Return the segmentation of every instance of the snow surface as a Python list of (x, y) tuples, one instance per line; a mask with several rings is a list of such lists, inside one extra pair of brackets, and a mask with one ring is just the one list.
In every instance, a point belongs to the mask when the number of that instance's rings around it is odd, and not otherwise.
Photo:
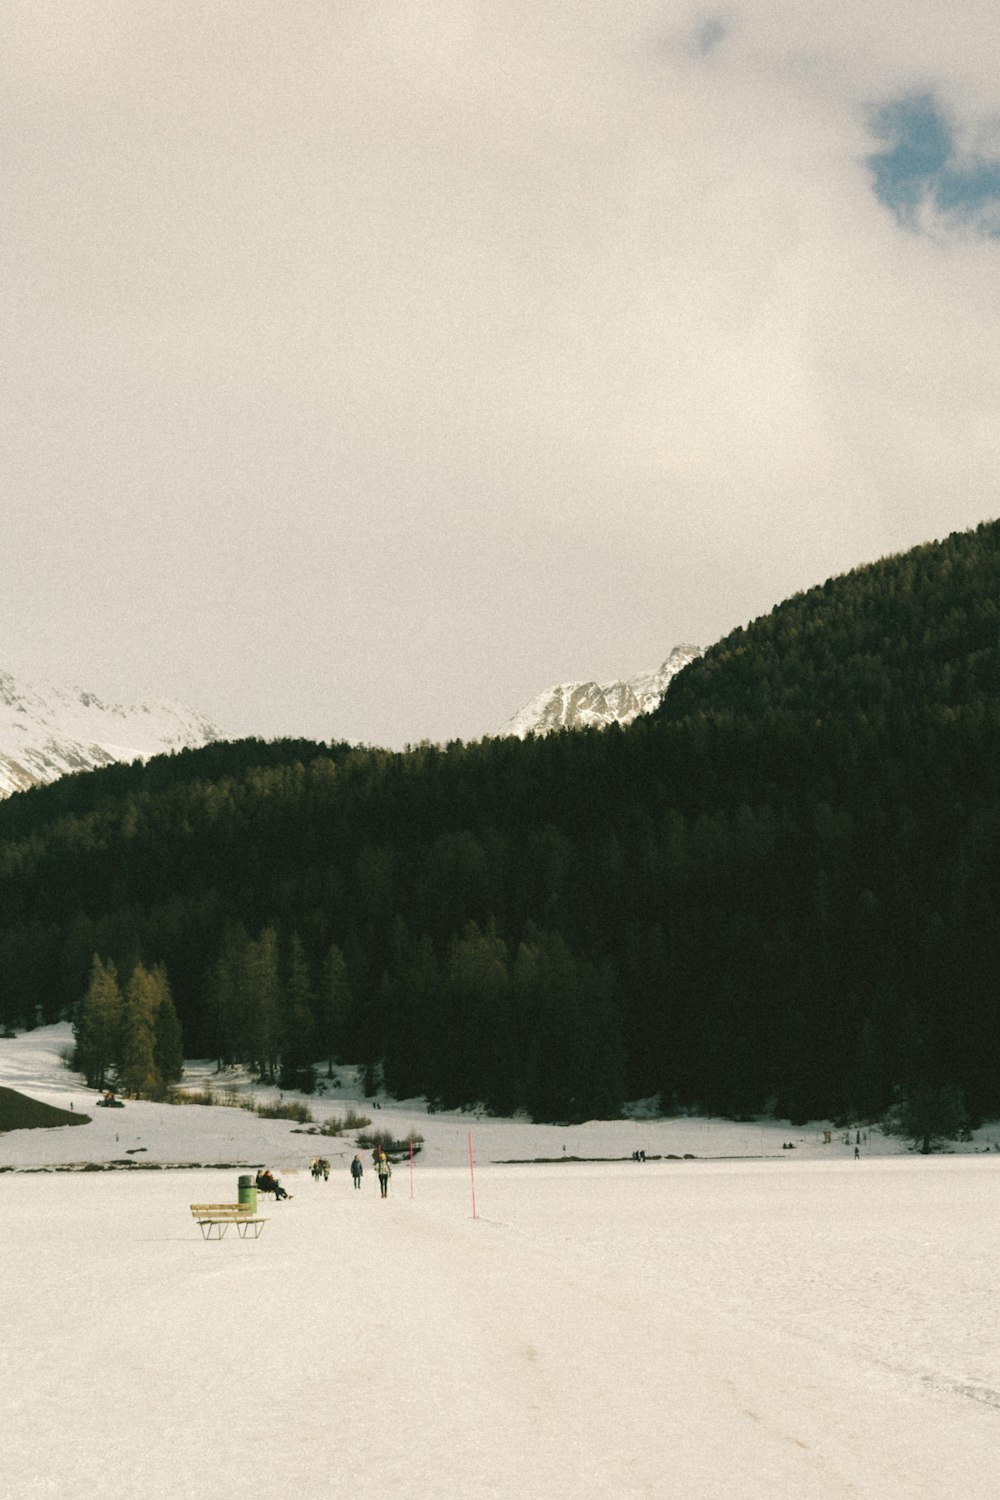
[(605, 727), (611, 723), (628, 724), (641, 714), (650, 712), (658, 706), (671, 681), (683, 668), (703, 654), (703, 648), (691, 645), (674, 646), (667, 659), (657, 670), (644, 672), (624, 680), (602, 684), (592, 681), (577, 681), (559, 684), (540, 693), (514, 715), (498, 732), (498, 737), (524, 737), (530, 733), (542, 735), (564, 728)]
[[(953, 1155), (919, 1158), (880, 1138), (824, 1144), (822, 1126), (637, 1119), (563, 1128), (425, 1111), (420, 1100), (368, 1110), (376, 1127), (426, 1136), (415, 1164), (397, 1163), (388, 1200), (381, 1201), (370, 1168), (358, 1193), (346, 1171), (354, 1141), (312, 1137), (238, 1109), (128, 1103), (123, 1110), (93, 1109), (94, 1095), (59, 1063), (70, 1029), (59, 1025), (0, 1042), (0, 1084), (92, 1116), (91, 1124), (0, 1135), (3, 1276), (0, 1409), (7, 1500), (98, 1493), (169, 1500), (254, 1489), (269, 1497), (393, 1500), (628, 1500), (642, 1496), (692, 1500), (993, 1500), (1000, 1490), (1000, 1367), (994, 1294), (1000, 1179), (996, 1126)], [(268, 1221), (259, 1240), (202, 1241), (189, 1202), (235, 1200), (240, 1165), (263, 1161), (280, 1170), (293, 1200), (260, 1208)], [(340, 1069), (337, 1089), (311, 1104), (318, 1120), (361, 1101), (356, 1069)], [(117, 1159), (168, 1164), (159, 1170), (45, 1170)], [(330, 1183), (313, 1183), (305, 1168), (318, 1149), (334, 1161)], [(631, 1162), (635, 1148), (673, 1160)]]
[(128, 705), (105, 703), (89, 691), (76, 687), (26, 684), (0, 671), (0, 797), (39, 783), (48, 783), (65, 774), (122, 761), (128, 762), (167, 752), (197, 746), (222, 738), (222, 732), (205, 717), (177, 702), (150, 698)]

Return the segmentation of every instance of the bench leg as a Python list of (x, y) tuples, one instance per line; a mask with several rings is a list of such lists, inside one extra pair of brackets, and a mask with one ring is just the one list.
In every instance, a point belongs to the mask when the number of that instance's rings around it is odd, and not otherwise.
[[(204, 1239), (217, 1238), (221, 1240), (228, 1226), (226, 1222), (212, 1221), (201, 1221), (201, 1227)], [(218, 1230), (217, 1234), (213, 1235), (213, 1230)]]

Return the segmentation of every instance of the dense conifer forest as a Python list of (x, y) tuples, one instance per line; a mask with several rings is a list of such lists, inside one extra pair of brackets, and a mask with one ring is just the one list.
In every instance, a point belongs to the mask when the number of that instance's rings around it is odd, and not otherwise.
[[(626, 728), (420, 747), (402, 753), (308, 742), (236, 742), (72, 777), (0, 803), (0, 1021), (13, 1026), (100, 1013), (100, 993), (144, 994), (152, 1048), (190, 1055), (244, 1061), (287, 1086), (309, 1084), (317, 1060), (362, 1059), (373, 1089), (566, 1121), (616, 1113), (626, 1099), (660, 1093), (663, 1107), (747, 1115), (769, 1110), (792, 1119), (877, 1117), (899, 1089), (959, 1087), (973, 1116), (1000, 1115), (1000, 523), (991, 523), (827, 582), (729, 636), (677, 677), (658, 712)], [(155, 1035), (154, 1015), (169, 1018), (167, 1041)]]

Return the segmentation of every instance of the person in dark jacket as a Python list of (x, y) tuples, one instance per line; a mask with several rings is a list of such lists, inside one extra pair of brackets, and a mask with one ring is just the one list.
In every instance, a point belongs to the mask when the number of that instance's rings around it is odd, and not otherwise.
[(269, 1169), (264, 1169), (257, 1174), (256, 1183), (259, 1191), (274, 1193), (276, 1201), (291, 1197)]
[(363, 1174), (363, 1164), (359, 1155), (355, 1154), (350, 1168), (355, 1189), (361, 1189), (361, 1181)]

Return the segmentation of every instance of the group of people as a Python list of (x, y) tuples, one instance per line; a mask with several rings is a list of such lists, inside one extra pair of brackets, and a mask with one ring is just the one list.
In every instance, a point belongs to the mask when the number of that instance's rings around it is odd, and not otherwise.
[[(387, 1198), (389, 1180), (391, 1173), (391, 1165), (382, 1147), (376, 1147), (373, 1153), (373, 1167), (379, 1179), (380, 1194), (382, 1198)], [(360, 1154), (356, 1153), (351, 1163), (350, 1169), (355, 1189), (360, 1189), (364, 1170), (363, 1163)]]
[[(255, 1180), (258, 1191), (273, 1193), (277, 1202), (292, 1197), (269, 1168), (262, 1168), (257, 1171)], [(378, 1177), (381, 1198), (387, 1197), (392, 1168), (384, 1150), (379, 1147), (373, 1153), (373, 1167)], [(318, 1156), (311, 1161), (310, 1172), (315, 1181), (321, 1176), (327, 1181), (330, 1173), (330, 1161)], [(355, 1189), (361, 1189), (364, 1167), (360, 1154), (356, 1153), (350, 1165), (350, 1169)]]

